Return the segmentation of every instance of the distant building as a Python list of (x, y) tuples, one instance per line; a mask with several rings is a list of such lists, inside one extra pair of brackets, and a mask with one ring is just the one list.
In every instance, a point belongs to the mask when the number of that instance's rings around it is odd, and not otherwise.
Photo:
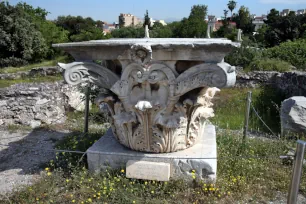
[(150, 18), (150, 27), (153, 27), (155, 22), (156, 22), (160, 23), (164, 26), (168, 24), (163, 20), (155, 20), (152, 18)]
[[(214, 17), (216, 16), (210, 15), (209, 15), (207, 20), (206, 21), (208, 24), (208, 28), (210, 33), (214, 32), (220, 29), (223, 25), (223, 21), (220, 19)], [(229, 22), (229, 26), (233, 28), (237, 27), (236, 26), (236, 23), (234, 22)]]
[(143, 21), (137, 17), (131, 14), (125, 14), (121, 13), (119, 17), (119, 25), (123, 27), (134, 26), (136, 26), (143, 23)]
[(280, 16), (288, 16), (291, 10), (289, 9), (284, 9), (281, 13), (280, 11)]
[(261, 28), (262, 28), (265, 23), (264, 22), (265, 19), (266, 21), (267, 17), (266, 15), (261, 15), (263, 16), (254, 16), (252, 22), (255, 26), (255, 32), (256, 32)]
[(113, 24), (109, 24), (106, 22), (102, 22), (104, 23), (103, 26), (103, 32), (105, 36), (107, 33), (111, 33), (111, 31), (115, 30), (113, 29), (117, 29), (119, 28), (119, 24), (117, 22), (111, 23)]
[(296, 15), (301, 15), (306, 14), (306, 9), (301, 9), (296, 11)]

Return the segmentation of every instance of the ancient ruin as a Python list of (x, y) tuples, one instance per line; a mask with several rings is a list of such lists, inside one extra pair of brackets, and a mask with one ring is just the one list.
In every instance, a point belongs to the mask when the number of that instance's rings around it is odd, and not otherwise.
[[(114, 135), (119, 142), (125, 146), (138, 151), (161, 153), (172, 152), (185, 149), (194, 145), (198, 140), (203, 132), (207, 118), (214, 117), (211, 100), (219, 88), (231, 86), (235, 84), (235, 68), (224, 62), (223, 58), (235, 44), (228, 40), (222, 39), (113, 39), (107, 40), (60, 44), (53, 46), (61, 48), (70, 53), (75, 58), (76, 62), (69, 64), (58, 64), (65, 70), (64, 77), (67, 83), (75, 85), (84, 82), (89, 81), (106, 90), (97, 99), (98, 103), (107, 103), (112, 120), (112, 128)], [(92, 62), (94, 60), (104, 60), (108, 66), (102, 66)]]

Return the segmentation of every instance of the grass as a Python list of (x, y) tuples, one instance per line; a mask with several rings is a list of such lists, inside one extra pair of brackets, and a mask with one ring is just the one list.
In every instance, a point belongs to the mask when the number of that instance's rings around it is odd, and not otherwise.
[(0, 74), (9, 73), (14, 73), (28, 71), (34, 68), (40, 67), (53, 66), (57, 65), (58, 62), (64, 62), (62, 63), (68, 62), (70, 61), (68, 57), (66, 56), (60, 56), (53, 60), (49, 60), (38, 63), (26, 65), (27, 66), (17, 67), (8, 67), (0, 69)]
[(60, 75), (56, 75), (58, 76), (42, 76), (30, 78), (21, 79), (7, 80), (0, 80), (0, 88), (3, 88), (8, 87), (15, 84), (26, 83), (34, 83), (49, 82), (53, 82), (63, 80), (63, 77)]
[[(231, 129), (238, 130), (243, 128), (245, 118), (246, 104), (246, 100), (248, 91), (252, 91), (252, 98), (255, 99), (259, 94), (261, 90), (259, 89), (252, 89), (240, 88), (242, 89), (236, 88), (229, 89), (222, 89), (215, 97), (213, 103), (214, 103), (215, 117), (211, 119), (212, 123), (223, 129)], [(250, 128), (257, 129), (259, 120), (252, 120), (250, 124)]]
[[(89, 173), (84, 164), (82, 164), (77, 167), (72, 165), (69, 172), (65, 171), (65, 167), (61, 167), (57, 166), (59, 161), (63, 162), (65, 157), (69, 161), (75, 161), (81, 159), (82, 154), (72, 158), (67, 154), (58, 154), (56, 161), (51, 161), (49, 165), (45, 170), (43, 178), (38, 181), (31, 186), (22, 188), (5, 198), (0, 198), (0, 203), (116, 203), (235, 203), (240, 202), (245, 203), (251, 200), (255, 202), (261, 202), (273, 200), (277, 194), (281, 193), (285, 199), (290, 179), (292, 166), (284, 163), (279, 159), (279, 155), (283, 155), (288, 149), (291, 143), (287, 141), (277, 140), (268, 140), (250, 139), (243, 143), (240, 135), (234, 135), (225, 131), (218, 134), (217, 138), (218, 148), (218, 181), (214, 184), (197, 181), (197, 179), (190, 183), (179, 181), (162, 182), (131, 179), (125, 178), (125, 169), (111, 170), (98, 174)], [(306, 171), (304, 171), (301, 187), (301, 193), (306, 193)], [(73, 146), (81, 148), (82, 144), (74, 142), (70, 138), (65, 147), (73, 148)], [(95, 139), (93, 137), (84, 143), (90, 145), (88, 141)]]
[[(162, 182), (131, 179), (125, 178), (125, 169), (110, 170), (97, 174), (88, 173), (86, 162), (86, 155), (67, 153), (57, 153), (56, 158), (47, 165), (42, 178), (32, 185), (27, 187), (21, 187), (7, 197), (0, 197), (0, 203), (176, 203), (251, 203), (264, 203), (271, 201), (280, 196), (285, 200), (289, 186), (292, 172), (292, 160), (280, 160), (279, 155), (286, 155), (289, 150), (295, 147), (295, 141), (282, 139), (278, 140), (251, 138), (242, 141), (242, 135), (226, 129), (241, 129), (244, 121), (245, 101), (247, 89), (225, 89), (215, 98), (215, 117), (212, 122), (223, 128), (217, 132), (218, 161), (217, 180), (215, 184), (207, 183), (197, 180), (197, 173), (193, 182), (177, 181)], [(57, 149), (64, 149), (84, 151), (103, 135), (105, 129), (98, 130), (94, 128), (90, 129), (90, 134), (85, 136), (81, 134), (83, 126), (83, 112), (73, 112), (68, 115), (67, 125), (75, 132), (56, 145)], [(98, 109), (94, 106), (90, 114), (91, 124), (96, 123), (100, 124), (105, 122), (105, 118), (100, 115)], [(306, 195), (306, 168), (304, 168), (299, 192)], [(262, 89), (254, 89), (253, 94), (253, 100), (260, 100)], [(250, 125), (254, 127), (259, 125), (259, 121), (253, 120)]]

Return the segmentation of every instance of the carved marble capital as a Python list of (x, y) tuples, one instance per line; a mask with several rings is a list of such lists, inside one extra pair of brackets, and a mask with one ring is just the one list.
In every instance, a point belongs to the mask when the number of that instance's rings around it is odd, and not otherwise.
[(230, 86), (235, 82), (235, 68), (224, 62), (218, 63), (203, 63), (188, 67), (185, 71), (180, 74), (165, 63), (157, 61), (152, 61), (152, 53), (149, 47), (145, 47), (141, 45), (135, 45), (131, 50), (131, 60), (127, 63), (122, 64), (122, 68), (121, 77), (106, 67), (94, 63), (84, 62), (76, 62), (69, 64), (58, 64), (65, 70), (64, 75), (65, 80), (70, 84), (76, 84), (88, 81), (92, 82), (105, 89), (110, 92), (101, 94), (97, 99), (97, 103), (103, 103), (107, 105), (111, 118), (112, 129), (116, 138), (121, 144), (134, 150), (141, 151), (161, 153), (172, 152), (185, 149), (195, 144), (200, 136), (203, 132), (207, 119), (214, 116), (211, 101), (216, 92), (220, 91), (219, 88)]

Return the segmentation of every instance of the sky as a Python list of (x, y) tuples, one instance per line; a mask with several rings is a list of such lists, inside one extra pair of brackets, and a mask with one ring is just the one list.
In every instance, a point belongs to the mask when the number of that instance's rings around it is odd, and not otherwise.
[[(60, 15), (73, 15), (75, 16), (79, 15), (85, 17), (90, 17), (96, 20), (101, 20), (109, 23), (118, 22), (118, 17), (120, 13), (129, 13), (141, 18), (143, 17), (147, 9), (150, 15), (153, 19), (169, 21), (179, 20), (189, 15), (191, 7), (197, 4), (203, 4), (208, 6), (208, 14), (220, 17), (223, 15), (223, 10), (228, 8), (227, 7), (228, 0), (149, 0), (151, 1), (145, 0), (24, 0), (22, 1), (35, 7), (40, 7), (46, 9), (50, 14), (46, 17), (51, 20), (55, 19)], [(238, 2), (236, 10), (234, 12), (238, 10), (239, 7), (243, 5), (249, 8), (250, 12), (259, 16), (263, 14), (267, 14), (270, 9), (275, 8), (279, 10), (287, 8), (293, 10), (306, 9), (306, 0), (235, 0)], [(5, 0), (14, 5), (19, 2), (21, 0)]]

